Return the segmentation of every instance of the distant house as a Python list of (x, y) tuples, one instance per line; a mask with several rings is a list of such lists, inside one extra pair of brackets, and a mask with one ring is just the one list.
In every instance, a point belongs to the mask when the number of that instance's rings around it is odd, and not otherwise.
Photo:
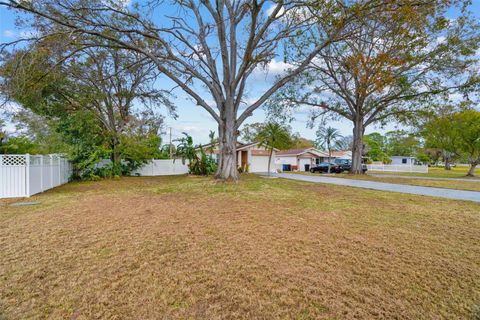
[(348, 150), (344, 150), (342, 151), (332, 151), (331, 155), (331, 159), (332, 161), (336, 159), (346, 159), (351, 160), (352, 158), (352, 151)]
[[(271, 152), (264, 147), (260, 147), (258, 142), (246, 144), (245, 143), (237, 142), (237, 166), (246, 172), (250, 172), (254, 173), (259, 172), (268, 172), (268, 168), (269, 152)], [(218, 147), (218, 143), (214, 144), (210, 144), (203, 146), (204, 150), (207, 154), (210, 154), (213, 158), (218, 159), (219, 150)], [(274, 149), (273, 151), (271, 164), (270, 169), (272, 172), (276, 172), (275, 161), (275, 155), (278, 150)]]
[(391, 161), (391, 164), (394, 165), (415, 165), (416, 161), (416, 159), (415, 157), (407, 156), (392, 156), (390, 157)]
[(278, 151), (275, 158), (275, 163), (280, 170), (284, 171), (309, 171), (314, 165), (318, 164), (327, 160), (328, 154), (324, 152), (314, 148), (305, 148), (301, 149), (294, 149)]

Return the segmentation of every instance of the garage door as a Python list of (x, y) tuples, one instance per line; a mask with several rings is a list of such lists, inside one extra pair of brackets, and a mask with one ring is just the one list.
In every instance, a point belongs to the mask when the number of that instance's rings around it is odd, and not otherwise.
[(298, 170), (301, 171), (306, 171), (305, 165), (307, 165), (310, 167), (307, 169), (310, 169), (311, 161), (311, 159), (307, 158), (309, 159), (299, 159), (299, 166)]
[[(250, 168), (250, 172), (268, 172), (268, 161), (269, 157), (267, 156), (252, 156), (251, 159)], [(273, 170), (275, 165), (271, 165), (271, 170)]]

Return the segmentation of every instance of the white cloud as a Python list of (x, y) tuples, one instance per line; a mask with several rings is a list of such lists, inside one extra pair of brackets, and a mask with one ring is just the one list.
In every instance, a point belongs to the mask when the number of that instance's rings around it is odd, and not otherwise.
[(3, 36), (9, 38), (11, 38), (15, 36), (15, 32), (11, 30), (7, 30), (3, 31)]
[(291, 64), (280, 61), (273, 59), (267, 65), (263, 66), (258, 66), (253, 73), (253, 78), (259, 80), (273, 81), (276, 76), (284, 74), (287, 70), (293, 67)]

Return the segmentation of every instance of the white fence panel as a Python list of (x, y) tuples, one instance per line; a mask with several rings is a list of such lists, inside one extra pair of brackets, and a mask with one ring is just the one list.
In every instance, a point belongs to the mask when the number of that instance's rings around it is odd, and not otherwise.
[(187, 174), (189, 170), (187, 161), (184, 165), (181, 159), (172, 160), (174, 159), (169, 159), (167, 160), (153, 160), (143, 166), (132, 173), (132, 175), (149, 176), (179, 175)]
[(67, 160), (58, 155), (42, 156), (32, 156), (28, 155), (0, 155), (0, 198), (27, 197), (44, 191), (68, 182), (71, 172), (71, 166)]
[(375, 164), (370, 164), (372, 165), (367, 165), (368, 170), (371, 171), (393, 172), (397, 172), (418, 173), (428, 173), (428, 166), (424, 165), (395, 165)]
[(26, 178), (26, 174), (24, 166), (0, 166), (0, 198), (5, 198), (20, 197), (25, 196), (27, 191), (25, 182)]

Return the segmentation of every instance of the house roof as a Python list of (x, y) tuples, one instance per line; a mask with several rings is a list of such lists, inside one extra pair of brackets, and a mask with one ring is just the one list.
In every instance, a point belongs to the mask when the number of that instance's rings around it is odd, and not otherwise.
[(277, 152), (276, 156), (299, 156), (306, 153), (311, 153), (317, 156), (322, 157), (328, 156), (327, 154), (321, 151), (314, 148), (303, 148), (301, 149), (296, 149), (282, 150), (278, 152)]
[(339, 158), (347, 156), (350, 157), (352, 156), (352, 152), (349, 150), (342, 150), (338, 151), (332, 151), (331, 156), (335, 158)]
[(416, 157), (412, 156), (390, 156), (390, 158), (407, 158), (416, 159)]
[[(239, 142), (237, 141), (237, 151), (239, 151), (244, 150), (257, 145), (260, 143), (258, 142), (249, 143), (245, 143)], [(210, 143), (202, 146), (204, 149), (213, 146), (215, 147), (218, 146), (218, 142), (214, 142), (216, 143)], [(276, 148), (272, 149), (276, 152), (280, 150)], [(199, 149), (199, 147), (195, 148), (198, 149)]]

